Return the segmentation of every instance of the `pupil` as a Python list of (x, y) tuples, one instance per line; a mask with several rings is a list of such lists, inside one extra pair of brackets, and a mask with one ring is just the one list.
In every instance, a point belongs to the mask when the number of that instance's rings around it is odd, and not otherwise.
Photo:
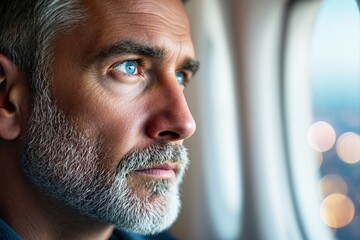
[(133, 62), (128, 62), (127, 65), (127, 69), (129, 73), (133, 74), (135, 71), (135, 67)]

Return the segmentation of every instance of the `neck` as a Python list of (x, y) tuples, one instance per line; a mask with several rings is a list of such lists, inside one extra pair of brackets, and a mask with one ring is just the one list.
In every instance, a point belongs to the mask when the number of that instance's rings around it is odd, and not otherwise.
[(31, 240), (74, 239), (90, 239), (99, 240), (108, 239), (113, 229), (112, 225), (103, 223), (79, 213), (40, 192), (30, 184), (23, 174), (20, 167), (21, 151), (21, 142), (8, 142), (0, 140), (0, 211), (0, 215), (22, 238)]

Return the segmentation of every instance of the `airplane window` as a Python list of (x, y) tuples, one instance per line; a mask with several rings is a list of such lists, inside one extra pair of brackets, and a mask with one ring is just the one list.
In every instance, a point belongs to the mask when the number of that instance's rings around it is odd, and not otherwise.
[(313, 31), (310, 48), (310, 75), (312, 94), (313, 121), (307, 132), (308, 143), (318, 157), (317, 162), (321, 176), (319, 186), (322, 196), (322, 200), (319, 211), (321, 219), (332, 231), (338, 239), (360, 239), (360, 190), (359, 186), (360, 180), (360, 57), (360, 20), (359, 9), (355, 0), (324, 0), (321, 5), (317, 14)]
[(181, 239), (240, 239), (299, 239), (360, 239), (360, 186), (360, 155), (360, 48), (359, 9), (354, 0), (274, 1), (237, 1), (201, 0), (189, 1), (188, 8), (198, 57), (201, 61), (201, 69), (187, 91), (189, 104), (198, 122), (197, 133), (187, 142), (193, 162), (184, 183), (183, 213), (171, 231)]

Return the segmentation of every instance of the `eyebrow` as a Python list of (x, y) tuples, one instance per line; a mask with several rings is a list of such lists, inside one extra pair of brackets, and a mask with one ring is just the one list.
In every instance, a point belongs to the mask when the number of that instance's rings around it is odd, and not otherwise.
[(95, 57), (95, 61), (101, 61), (112, 57), (118, 55), (131, 53), (133, 54), (142, 55), (148, 57), (159, 59), (163, 58), (165, 54), (163, 49), (158, 47), (151, 46), (133, 41), (127, 40), (123, 40), (125, 41), (119, 41), (112, 44), (100, 50), (100, 51)]
[[(163, 59), (165, 56), (165, 50), (162, 48), (145, 44), (130, 40), (123, 40), (114, 43), (101, 49), (90, 62), (93, 63), (98, 63), (115, 56), (126, 54), (134, 54), (156, 59)], [(184, 70), (191, 71), (193, 76), (198, 70), (200, 65), (199, 61), (193, 58), (187, 58), (181, 65), (179, 69)]]
[(186, 70), (192, 72), (193, 77), (199, 69), (200, 65), (200, 62), (197, 60), (191, 58), (187, 58), (185, 61), (180, 67), (181, 70)]

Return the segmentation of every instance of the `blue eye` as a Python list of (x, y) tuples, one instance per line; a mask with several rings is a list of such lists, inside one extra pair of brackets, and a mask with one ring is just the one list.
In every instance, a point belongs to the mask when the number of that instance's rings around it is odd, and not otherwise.
[(185, 78), (184, 73), (180, 72), (177, 72), (176, 75), (176, 79), (180, 85), (185, 85)]
[(138, 71), (137, 66), (137, 62), (133, 60), (127, 60), (129, 61), (125, 61), (115, 66), (114, 68), (127, 74), (128, 74), (132, 75), (137, 74)]

